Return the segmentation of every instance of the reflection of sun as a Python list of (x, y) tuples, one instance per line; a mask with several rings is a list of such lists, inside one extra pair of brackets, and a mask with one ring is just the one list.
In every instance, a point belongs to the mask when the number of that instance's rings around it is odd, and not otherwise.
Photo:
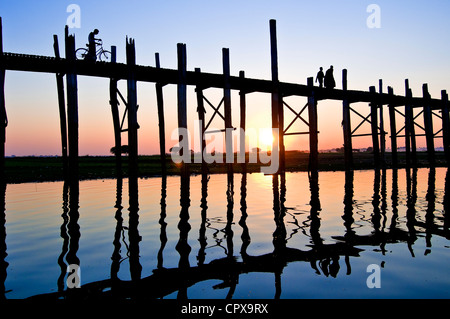
[(274, 140), (271, 130), (262, 130), (259, 135), (259, 143), (260, 147), (271, 147)]

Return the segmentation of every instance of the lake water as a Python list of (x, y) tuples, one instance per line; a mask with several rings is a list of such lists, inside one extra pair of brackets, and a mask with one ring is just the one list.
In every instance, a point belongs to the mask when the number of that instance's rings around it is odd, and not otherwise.
[[(185, 180), (178, 176), (141, 179), (130, 185), (128, 179), (118, 180), (112, 179), (79, 181), (79, 192), (72, 191), (62, 182), (12, 184), (5, 187), (5, 210), (0, 227), (0, 254), (2, 293), (6, 299), (19, 299), (32, 297), (63, 298), (65, 293), (76, 290), (88, 296), (114, 296), (119, 298), (260, 299), (335, 298), (450, 298), (450, 292), (450, 222), (450, 174), (446, 168), (411, 170), (374, 170), (346, 172), (320, 172), (318, 181), (310, 180), (306, 172), (291, 173), (275, 178), (258, 174), (210, 175), (208, 179), (198, 175)], [(79, 273), (76, 277), (70, 265), (79, 265)], [(79, 284), (82, 289), (69, 289), (68, 285)]]

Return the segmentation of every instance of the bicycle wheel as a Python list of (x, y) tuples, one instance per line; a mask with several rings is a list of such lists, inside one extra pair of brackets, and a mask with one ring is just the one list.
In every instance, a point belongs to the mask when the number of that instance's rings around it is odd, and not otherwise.
[(109, 60), (111, 53), (111, 52), (106, 50), (102, 50), (99, 54), (98, 57), (100, 62), (101, 61), (105, 61)]
[(75, 53), (76, 53), (76, 59), (78, 60), (82, 60), (87, 56), (88, 52), (89, 51), (85, 48), (80, 48), (78, 49), (77, 49)]

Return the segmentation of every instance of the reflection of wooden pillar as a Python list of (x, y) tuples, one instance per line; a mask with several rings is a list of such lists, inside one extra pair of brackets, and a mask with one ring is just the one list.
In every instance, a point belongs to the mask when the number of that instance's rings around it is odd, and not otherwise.
[(450, 135), (449, 137), (450, 132), (449, 113), (448, 100), (448, 96), (446, 90), (442, 90), (441, 92), (442, 100), (442, 123), (443, 139), (443, 143), (444, 151), (446, 159), (448, 165), (450, 165)]
[(6, 130), (7, 123), (7, 119), (5, 101), (4, 83), (5, 81), (5, 70), (2, 63), (3, 55), (2, 27), (2, 21), (0, 16), (0, 182), (4, 182), (5, 154)]
[[(68, 165), (67, 140), (67, 123), (65, 106), (64, 87), (63, 79), (65, 75), (61, 73), (57, 73), (56, 76), (57, 87), (58, 101), (60, 121), (61, 145), (62, 150), (63, 172), (64, 179), (66, 180), (68, 176), (69, 169)], [(60, 60), (60, 55), (59, 48), (58, 39), (57, 35), (54, 35), (54, 51), (56, 60)]]
[[(163, 89), (162, 91), (163, 84), (157, 81), (156, 86), (156, 94), (157, 98), (158, 118), (159, 132), (160, 146), (160, 157), (162, 173), (165, 174), (166, 172), (165, 148), (165, 127), (164, 110)], [(159, 53), (156, 53), (155, 56), (156, 64), (156, 68), (160, 70), (160, 64)]]
[[(180, 147), (182, 147), (180, 150), (180, 155), (183, 159), (183, 151), (189, 152), (189, 141), (183, 141), (186, 145), (182, 145), (183, 133), (186, 133), (187, 127), (187, 86), (186, 88), (187, 79), (186, 81), (187, 68), (186, 45), (178, 42), (177, 47), (178, 71), (177, 100), (178, 123), (179, 139)], [(181, 175), (185, 175), (188, 174), (188, 164), (183, 162), (182, 161), (181, 171)]]
[(232, 123), (231, 104), (231, 99), (230, 76), (230, 64), (229, 49), (224, 47), (222, 51), (223, 57), (223, 64), (224, 86), (224, 90), (225, 128), (226, 157), (227, 172), (232, 174), (233, 170), (234, 155), (233, 148)]
[[(370, 104), (371, 118), (371, 131), (373, 147), (374, 163), (376, 167), (379, 167), (380, 161), (380, 152), (378, 136), (378, 116), (377, 112), (378, 104), (375, 102), (371, 102)], [(374, 97), (375, 95), (375, 87), (371, 86), (369, 90), (373, 95)]]
[(348, 99), (346, 95), (347, 89), (347, 70), (343, 68), (342, 77), (342, 81), (344, 94), (343, 105), (343, 118), (342, 123), (344, 138), (344, 147), (345, 169), (347, 170), (351, 169), (353, 164), (352, 151), (352, 140), (351, 125), (350, 108), (350, 104)]
[(423, 110), (424, 126), (425, 130), (428, 159), (430, 165), (434, 166), (435, 162), (434, 137), (433, 125), (432, 118), (432, 112), (430, 102), (430, 96), (428, 92), (428, 88), (427, 84), (423, 84), (423, 103), (424, 101)]
[[(121, 178), (122, 175), (122, 170), (121, 155), (122, 151), (121, 146), (121, 126), (118, 106), (117, 91), (117, 80), (111, 77), (110, 82), (110, 103), (112, 115), (113, 124), (114, 132), (115, 148), (116, 154), (115, 152), (116, 168), (116, 175)], [(112, 45), (111, 50), (111, 63), (116, 63), (116, 47)]]
[(308, 104), (309, 126), (310, 150), (309, 165), (309, 169), (312, 174), (317, 174), (318, 168), (318, 133), (317, 104), (314, 92), (314, 78), (310, 76), (307, 81), (308, 86), (311, 90), (308, 97)]
[(66, 77), (67, 95), (67, 109), (68, 131), (69, 169), (70, 167), (69, 176), (71, 181), (78, 181), (78, 156), (79, 152), (78, 145), (78, 140), (79, 136), (78, 131), (78, 110), (77, 87), (77, 76), (75, 68), (75, 62), (76, 58), (75, 53), (75, 37), (68, 34), (68, 28), (66, 25), (65, 32), (65, 44), (66, 58), (68, 65)]
[[(202, 162), (202, 174), (207, 174), (207, 164), (204, 157), (206, 152), (205, 151), (206, 147), (205, 134), (205, 113), (203, 91), (201, 85), (197, 84), (196, 88), (197, 104), (197, 109), (198, 117), (200, 125), (199, 131), (200, 135), (200, 145), (201, 149), (200, 150)], [(196, 68), (195, 71), (197, 76), (200, 76), (201, 72), (201, 68)]]
[[(397, 141), (396, 121), (395, 110), (395, 106), (390, 104), (389, 103), (388, 109), (389, 108), (390, 129), (391, 135), (391, 145), (392, 159), (392, 163), (393, 167), (397, 167), (398, 165)], [(391, 98), (393, 95), (393, 91), (392, 87), (388, 87), (388, 93)]]
[(127, 88), (128, 92), (128, 132), (129, 162), (129, 174), (131, 178), (136, 178), (138, 175), (138, 133), (137, 110), (137, 83), (134, 69), (136, 61), (135, 56), (135, 44), (134, 39), (127, 39), (126, 48), (126, 54), (128, 70)]

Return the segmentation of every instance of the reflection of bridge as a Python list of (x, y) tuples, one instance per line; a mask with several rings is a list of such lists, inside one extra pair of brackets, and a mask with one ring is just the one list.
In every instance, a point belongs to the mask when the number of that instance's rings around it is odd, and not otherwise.
[[(392, 165), (397, 166), (397, 139), (405, 136), (406, 156), (407, 165), (416, 161), (416, 136), (425, 136), (429, 163), (435, 165), (435, 138), (442, 138), (447, 162), (450, 162), (449, 114), (447, 92), (442, 90), (440, 99), (431, 98), (427, 84), (423, 84), (422, 97), (413, 97), (408, 80), (405, 80), (405, 96), (395, 95), (392, 88), (388, 87), (387, 93), (383, 91), (383, 84), (380, 79), (378, 93), (374, 85), (367, 91), (348, 90), (347, 85), (347, 69), (342, 72), (342, 89), (314, 87), (313, 77), (307, 78), (307, 85), (280, 82), (278, 78), (278, 63), (276, 21), (270, 20), (270, 35), (272, 80), (247, 79), (241, 70), (238, 77), (230, 75), (230, 54), (227, 48), (223, 48), (223, 74), (204, 73), (199, 69), (187, 71), (186, 44), (178, 44), (178, 68), (174, 70), (161, 68), (158, 53), (156, 53), (156, 67), (136, 65), (134, 39), (127, 39), (126, 48), (127, 63), (116, 63), (116, 46), (112, 47), (112, 58), (110, 63), (75, 60), (75, 37), (65, 32), (65, 58), (60, 57), (58, 39), (54, 36), (55, 57), (50, 57), (3, 52), (1, 25), (0, 21), (0, 172), (3, 173), (7, 119), (4, 86), (6, 70), (53, 73), (56, 77), (60, 118), (63, 165), (66, 177), (70, 174), (73, 179), (78, 178), (78, 110), (77, 75), (111, 79), (109, 97), (113, 119), (118, 174), (121, 173), (121, 132), (128, 131), (129, 165), (129, 175), (138, 175), (138, 103), (136, 87), (139, 81), (155, 83), (157, 99), (162, 171), (165, 171), (165, 130), (163, 88), (167, 84), (177, 85), (177, 112), (180, 143), (184, 150), (190, 149), (183, 139), (183, 133), (187, 126), (187, 86), (195, 86), (197, 99), (197, 112), (202, 124), (200, 145), (205, 149), (204, 136), (207, 132), (205, 101), (215, 110), (208, 123), (217, 115), (223, 118), (227, 156), (233, 154), (231, 103), (231, 89), (240, 93), (240, 126), (245, 132), (246, 122), (246, 95), (255, 92), (271, 94), (271, 106), (272, 126), (276, 136), (273, 150), (277, 149), (279, 172), (283, 172), (285, 168), (284, 135), (309, 134), (309, 167), (312, 172), (318, 171), (318, 124), (317, 107), (318, 101), (329, 99), (342, 101), (343, 109), (342, 125), (343, 129), (346, 168), (352, 168), (352, 137), (372, 136), (374, 162), (377, 167), (386, 162), (385, 152), (387, 132), (384, 125), (383, 108), (388, 107), (390, 123), (389, 127), (392, 153)], [(206, 99), (204, 91), (209, 88), (223, 89), (223, 98), (217, 108)], [(287, 98), (292, 96), (308, 97), (306, 105), (299, 111), (287, 103)], [(352, 108), (351, 103), (370, 103), (370, 113), (366, 116)], [(295, 132), (287, 131), (296, 120), (302, 120), (308, 127), (306, 132)], [(118, 91), (117, 84), (119, 80), (127, 80), (127, 99)], [(285, 127), (284, 106), (295, 115), (294, 120)], [(356, 134), (363, 124), (370, 124), (370, 133)], [(119, 99), (126, 107), (122, 121), (119, 115)], [(359, 119), (360, 123), (352, 129), (351, 115)], [(443, 127), (437, 131), (432, 125), (439, 121)], [(398, 114), (402, 116), (401, 129), (397, 128)], [(419, 116), (423, 117), (423, 126), (416, 121)], [(128, 127), (124, 129), (125, 113), (128, 120)], [(206, 163), (203, 158), (202, 170), (206, 173)], [(306, 109), (308, 113), (308, 119), (301, 116)], [(182, 172), (187, 173), (188, 165), (182, 167)], [(414, 131), (418, 128), (424, 131), (419, 134)], [(66, 95), (63, 81), (66, 76)], [(421, 111), (414, 115), (414, 109)], [(243, 146), (244, 136), (240, 136)], [(230, 163), (228, 171), (233, 170)], [(404, 112), (399, 111), (404, 106)]]
[[(239, 275), (252, 273), (273, 273), (275, 277), (275, 298), (279, 298), (282, 292), (281, 279), (283, 269), (291, 262), (308, 262), (315, 273), (336, 277), (340, 269), (340, 258), (344, 259), (347, 275), (351, 274), (350, 257), (357, 257), (368, 246), (379, 247), (383, 254), (387, 243), (406, 243), (412, 255), (414, 255), (413, 245), (418, 237), (425, 236), (427, 245), (431, 245), (431, 236), (439, 236), (450, 239), (450, 218), (448, 213), (450, 208), (450, 170), (447, 171), (444, 201), (444, 219), (436, 221), (434, 216), (435, 200), (434, 192), (435, 184), (435, 170), (430, 168), (428, 184), (426, 218), (425, 222), (416, 220), (417, 180), (417, 170), (407, 170), (407, 195), (406, 230), (397, 227), (398, 219), (398, 183), (397, 170), (393, 170), (392, 187), (392, 218), (389, 225), (386, 225), (387, 198), (385, 173), (375, 169), (373, 207), (370, 221), (374, 227), (372, 233), (367, 235), (356, 235), (354, 228), (353, 172), (346, 173), (343, 221), (346, 231), (345, 235), (331, 237), (337, 242), (325, 245), (320, 234), (320, 205), (318, 179), (310, 179), (311, 200), (310, 204), (309, 225), (298, 226), (310, 239), (309, 251), (288, 247), (288, 240), (293, 237), (287, 235), (284, 219), (288, 210), (284, 206), (286, 191), (284, 175), (273, 177), (274, 214), (275, 230), (273, 234), (273, 252), (257, 256), (251, 256), (246, 252), (251, 240), (249, 230), (246, 224), (247, 213), (246, 208), (246, 173), (242, 174), (240, 193), (241, 197), (240, 204), (241, 216), (238, 224), (242, 228), (240, 256), (234, 254), (232, 225), (233, 219), (234, 186), (233, 175), (228, 175), (228, 200), (227, 223), (223, 230), (226, 236), (226, 257), (205, 263), (205, 250), (207, 246), (206, 231), (209, 221), (207, 217), (207, 189), (208, 179), (206, 175), (202, 176), (201, 222), (199, 234), (200, 248), (197, 255), (198, 265), (191, 266), (189, 260), (191, 248), (186, 241), (190, 230), (189, 217), (189, 178), (181, 177), (180, 200), (181, 207), (179, 225), (180, 235), (176, 249), (180, 256), (178, 268), (167, 269), (163, 267), (163, 251), (167, 241), (166, 232), (166, 178), (162, 178), (160, 233), (161, 246), (158, 256), (158, 266), (149, 277), (141, 278), (142, 267), (139, 261), (139, 251), (138, 210), (133, 210), (137, 205), (137, 187), (134, 194), (129, 194), (135, 206), (130, 205), (130, 222), (128, 230), (129, 243), (126, 247), (130, 265), (131, 281), (121, 280), (117, 277), (121, 261), (120, 251), (124, 228), (122, 224), (122, 180), (118, 179), (117, 189), (116, 216), (117, 223), (111, 269), (111, 278), (85, 284), (79, 289), (65, 290), (63, 281), (66, 274), (66, 266), (63, 260), (65, 255), (68, 263), (77, 263), (76, 253), (78, 249), (79, 228), (77, 224), (78, 204), (77, 194), (73, 197), (65, 195), (64, 214), (68, 214), (70, 222), (65, 217), (61, 235), (64, 240), (63, 250), (59, 262), (61, 269), (58, 292), (34, 296), (38, 299), (74, 298), (81, 297), (84, 299), (95, 298), (160, 298), (178, 292), (178, 298), (187, 298), (187, 288), (201, 282), (208, 280), (222, 280), (214, 288), (230, 288), (226, 298), (232, 298), (239, 280)], [(67, 235), (62, 231), (67, 228)]]

